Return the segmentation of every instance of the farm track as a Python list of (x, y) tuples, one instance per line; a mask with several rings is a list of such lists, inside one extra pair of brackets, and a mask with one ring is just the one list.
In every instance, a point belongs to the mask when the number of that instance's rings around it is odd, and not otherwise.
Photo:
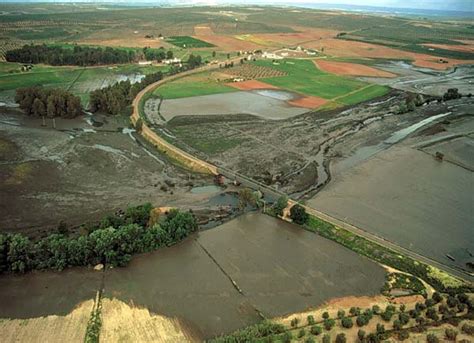
[[(474, 276), (463, 270), (454, 268), (442, 263), (402, 247), (394, 243), (358, 227), (313, 208), (303, 205), (307, 212), (323, 220), (363, 238), (392, 250), (397, 253), (405, 255), (413, 259), (435, 267), (468, 282), (474, 282)], [(227, 168), (219, 167), (192, 155), (184, 151), (159, 137), (165, 143), (167, 149), (171, 149), (173, 153), (181, 157), (177, 160), (184, 161), (188, 161), (191, 168), (197, 164), (205, 166), (207, 171), (212, 174), (220, 173), (229, 178), (239, 181), (246, 186), (255, 189), (263, 190), (275, 197), (284, 196), (289, 196), (282, 192)], [(132, 124), (136, 124), (140, 116), (139, 104), (145, 95), (164, 83), (197, 73), (219, 68), (219, 65), (206, 65), (206, 66), (195, 69), (169, 77), (150, 85), (140, 92), (133, 101), (133, 111), (131, 117)], [(144, 131), (151, 131), (157, 136), (156, 132), (152, 130), (143, 122), (144, 130), (141, 131), (142, 136)], [(290, 204), (295, 204), (298, 202), (290, 199)], [(144, 138), (150, 140), (149, 136), (145, 133)], [(156, 146), (156, 142), (150, 141)], [(355, 90), (360, 91), (361, 89)]]

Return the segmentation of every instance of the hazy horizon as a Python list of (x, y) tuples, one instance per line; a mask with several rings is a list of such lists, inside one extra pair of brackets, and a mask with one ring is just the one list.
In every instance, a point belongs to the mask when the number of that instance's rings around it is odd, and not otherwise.
[(111, 0), (94, 1), (86, 0), (66, 0), (62, 1), (50, 0), (33, 0), (15, 1), (5, 0), (0, 3), (29, 3), (33, 2), (50, 3), (97, 3), (126, 4), (131, 5), (135, 4), (180, 5), (214, 5), (237, 4), (248, 5), (253, 4), (266, 5), (304, 5), (339, 5), (362, 6), (384, 7), (413, 9), (432, 10), (459, 11), (474, 12), (474, 1), (468, 0), (419, 0), (415, 2), (410, 2), (398, 0), (303, 0), (299, 1), (277, 0), (135, 0), (131, 1)]

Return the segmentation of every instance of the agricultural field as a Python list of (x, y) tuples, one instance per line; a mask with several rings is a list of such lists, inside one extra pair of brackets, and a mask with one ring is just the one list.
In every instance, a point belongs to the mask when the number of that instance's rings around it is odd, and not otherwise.
[(167, 83), (161, 86), (154, 91), (154, 95), (168, 99), (174, 99), (214, 94), (226, 93), (235, 91), (236, 90), (226, 85), (218, 80), (219, 75), (213, 73), (206, 72), (184, 78), (179, 79), (175, 81)]
[(172, 36), (168, 38), (167, 37), (167, 41), (172, 44), (178, 47), (183, 48), (203, 48), (214, 47), (214, 45), (204, 41), (188, 36)]
[(141, 80), (145, 75), (159, 71), (166, 71), (167, 67), (153, 66), (126, 65), (107, 67), (61, 67), (41, 65), (36, 65), (29, 71), (21, 71), (21, 64), (4, 62), (0, 62), (0, 98), (3, 101), (12, 101), (14, 96), (14, 90), (21, 87), (39, 86), (60, 88), (71, 91), (75, 95), (80, 96), (84, 106), (88, 101), (89, 93), (93, 90), (107, 86), (120, 81), (129, 80), (133, 83)]

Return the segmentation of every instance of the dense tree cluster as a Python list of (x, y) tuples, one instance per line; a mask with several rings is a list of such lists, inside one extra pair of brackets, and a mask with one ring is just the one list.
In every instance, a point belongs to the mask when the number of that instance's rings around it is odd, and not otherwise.
[(146, 47), (142, 49), (146, 60), (151, 61), (155, 60), (159, 62), (160, 62), (165, 59), (172, 59), (174, 56), (172, 51), (171, 50), (165, 51), (164, 48), (154, 49), (147, 47)]
[(169, 214), (153, 225), (149, 225), (151, 203), (139, 206), (128, 208), (126, 212), (120, 215), (107, 216), (98, 224), (90, 228), (88, 234), (77, 237), (71, 237), (58, 233), (52, 234), (36, 242), (32, 242), (29, 238), (21, 234), (0, 234), (0, 272), (23, 272), (35, 269), (48, 269), (61, 270), (70, 266), (80, 266), (95, 265), (99, 263), (114, 266), (124, 266), (129, 262), (133, 254), (147, 252), (179, 242), (197, 229), (197, 224), (194, 216), (190, 213), (172, 209)]
[(35, 64), (40, 63), (55, 65), (74, 65), (85, 66), (111, 64), (122, 64), (132, 62), (135, 58), (135, 53), (132, 51), (128, 51), (121, 49), (116, 49), (109, 47), (104, 48), (81, 46), (77, 45), (71, 48), (57, 46), (37, 45), (26, 45), (21, 48), (8, 51), (5, 55), (6, 60), (10, 62), (31, 63)]
[(60, 117), (72, 118), (82, 114), (82, 108), (80, 98), (64, 90), (60, 89), (33, 87), (27, 87), (25, 88), (18, 88), (16, 91), (15, 100), (19, 105), (20, 108), (28, 115), (40, 117), (51, 117), (49, 118)]
[(309, 216), (304, 208), (298, 204), (297, 204), (290, 208), (290, 217), (293, 221), (294, 222), (301, 225), (305, 224), (309, 220)]
[(189, 58), (188, 56), (187, 64), (189, 69), (193, 69), (200, 66), (202, 63), (202, 59), (200, 55), (196, 55), (190, 54)]
[(128, 81), (122, 81), (104, 88), (95, 90), (90, 93), (90, 97), (89, 104), (91, 112), (102, 112), (115, 115), (121, 112), (126, 107), (131, 104), (132, 101), (140, 91), (150, 84), (161, 80), (163, 76), (162, 71), (144, 76), (146, 77), (140, 82), (132, 84)]

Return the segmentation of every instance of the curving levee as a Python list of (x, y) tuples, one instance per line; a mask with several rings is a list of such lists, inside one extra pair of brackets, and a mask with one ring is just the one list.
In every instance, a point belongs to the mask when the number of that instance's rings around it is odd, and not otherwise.
[[(152, 144), (159, 150), (173, 159), (179, 162), (191, 170), (202, 173), (217, 175), (218, 173), (217, 167), (207, 162), (197, 158), (171, 144), (162, 138), (154, 131), (150, 128), (146, 122), (142, 120), (141, 130), (141, 134), (146, 140)], [(192, 74), (216, 68), (218, 66), (203, 66), (205, 67), (198, 68), (177, 74), (151, 84), (138, 93), (132, 104), (133, 111), (131, 117), (131, 121), (134, 126), (136, 125), (140, 118), (140, 111), (139, 106), (145, 94), (152, 91), (163, 84)]]

